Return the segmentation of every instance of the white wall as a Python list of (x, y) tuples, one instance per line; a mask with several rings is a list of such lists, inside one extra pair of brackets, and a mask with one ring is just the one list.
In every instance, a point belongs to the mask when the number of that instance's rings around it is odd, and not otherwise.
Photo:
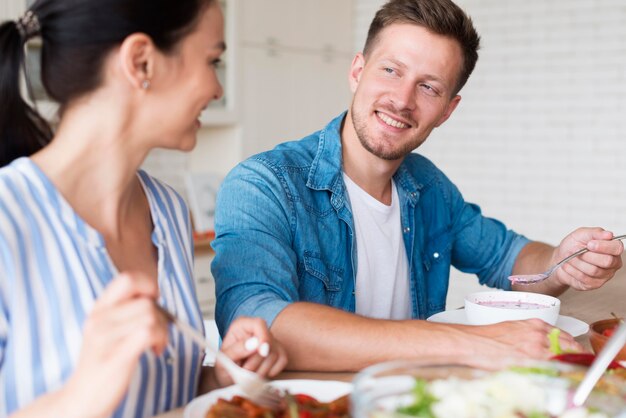
[[(467, 85), (461, 93), (463, 100), (451, 119), (433, 135), (419, 151), (430, 158), (448, 174), (469, 200), (480, 204), (485, 214), (501, 219), (510, 227), (532, 238), (555, 244), (570, 231), (581, 225), (603, 226), (617, 233), (626, 233), (626, 165), (621, 162), (626, 156), (626, 5), (623, 0), (457, 0), (459, 4), (471, 15), (482, 38), (479, 62)], [(356, 22), (368, 21), (382, 0), (356, 0), (362, 14), (370, 13), (368, 17), (355, 18)], [(464, 290), (453, 292), (451, 304), (460, 304), (457, 295), (470, 288), (461, 285), (461, 274), (453, 274), (453, 285)], [(361, 47), (366, 28), (355, 28), (355, 43)]]

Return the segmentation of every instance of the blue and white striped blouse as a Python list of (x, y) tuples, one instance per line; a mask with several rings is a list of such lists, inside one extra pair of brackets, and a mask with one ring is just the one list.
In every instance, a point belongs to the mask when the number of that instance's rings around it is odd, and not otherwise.
[[(29, 158), (21, 158), (0, 170), (0, 417), (4, 417), (31, 402), (40, 395), (60, 388), (71, 374), (77, 362), (81, 345), (83, 324), (92, 307), (107, 285), (118, 273), (107, 252), (103, 237), (81, 219), (40, 169)], [(190, 223), (187, 207), (179, 195), (169, 187), (141, 171), (138, 175), (149, 201), (154, 228), (151, 239), (158, 250), (158, 279), (161, 304), (197, 329), (203, 329), (201, 313), (196, 300), (193, 279), (193, 257)], [(163, 355), (156, 357), (151, 351), (144, 353), (126, 396), (115, 413), (114, 417), (149, 417), (185, 404), (195, 396), (203, 353), (174, 328), (170, 327), (168, 347)]]

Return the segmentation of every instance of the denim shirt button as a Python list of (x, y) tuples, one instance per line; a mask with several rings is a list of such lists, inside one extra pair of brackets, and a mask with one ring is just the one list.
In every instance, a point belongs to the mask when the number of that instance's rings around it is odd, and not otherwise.
[(436, 251), (433, 255), (434, 258), (437, 259), (439, 258), (440, 254), (437, 252)]
[(405, 233), (409, 233), (410, 231), (410, 227), (405, 227), (403, 232)]

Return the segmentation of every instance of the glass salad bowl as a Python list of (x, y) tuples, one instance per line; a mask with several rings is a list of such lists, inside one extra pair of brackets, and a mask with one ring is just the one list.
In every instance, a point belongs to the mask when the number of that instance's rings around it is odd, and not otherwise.
[(585, 372), (584, 367), (556, 362), (532, 362), (495, 371), (487, 371), (460, 365), (429, 366), (407, 362), (390, 362), (372, 366), (355, 375), (351, 404), (353, 418), (401, 418), (412, 417), (435, 418), (491, 418), (500, 417), (523, 418), (598, 418), (613, 417), (626, 418), (626, 369), (615, 370), (608, 372), (594, 390), (584, 407), (574, 408), (571, 403), (572, 394)]

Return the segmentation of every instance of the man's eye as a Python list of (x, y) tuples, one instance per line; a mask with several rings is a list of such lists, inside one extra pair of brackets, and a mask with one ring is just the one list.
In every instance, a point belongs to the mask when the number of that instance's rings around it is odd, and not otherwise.
[(394, 71), (392, 68), (386, 67), (384, 69), (385, 72), (390, 74), (395, 72)]
[(438, 91), (433, 88), (434, 87), (428, 84), (421, 84), (421, 88), (423, 89), (426, 94), (433, 96), (437, 96), (439, 95)]

